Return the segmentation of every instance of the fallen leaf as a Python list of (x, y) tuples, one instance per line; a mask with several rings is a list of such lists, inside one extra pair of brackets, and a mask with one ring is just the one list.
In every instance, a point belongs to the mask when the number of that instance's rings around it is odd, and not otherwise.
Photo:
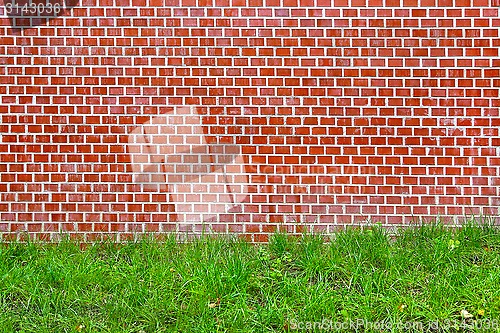
[(408, 306), (405, 304), (401, 304), (398, 306), (398, 310), (402, 312), (403, 310), (404, 312), (404, 309)]
[(460, 313), (462, 317), (466, 319), (471, 318), (474, 316), (466, 310), (464, 308)]
[(85, 327), (83, 324), (81, 324), (77, 326), (76, 329), (77, 331), (81, 332)]
[(216, 302), (212, 303), (209, 303), (208, 307), (210, 308), (214, 308), (220, 305), (220, 298), (218, 298), (217, 297)]
[(175, 269), (174, 268), (170, 268), (170, 272), (173, 272), (171, 273), (175, 272)]

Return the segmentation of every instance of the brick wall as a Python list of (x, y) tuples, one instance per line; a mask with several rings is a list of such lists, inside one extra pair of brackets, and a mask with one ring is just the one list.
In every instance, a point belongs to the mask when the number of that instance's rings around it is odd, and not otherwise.
[[(308, 227), (316, 231), (332, 231), (340, 226), (371, 221), (391, 225), (408, 224), (411, 220), (441, 218), (446, 221), (458, 221), (466, 215), (498, 215), (500, 200), (500, 115), (499, 0), (82, 0), (56, 18), (23, 29), (13, 24), (3, 7), (0, 28), (0, 196), (0, 232), (6, 237), (16, 237), (23, 231), (44, 239), (62, 232), (94, 239), (104, 234), (117, 233), (126, 238), (135, 232), (199, 232), (204, 228), (220, 232), (235, 232), (254, 241), (264, 241), (279, 225), (294, 233)], [(136, 180), (131, 135), (145, 135), (148, 124), (168, 124), (157, 120), (172, 115), (188, 106), (200, 123), (191, 126), (184, 138), (198, 137), (197, 145), (227, 144), (237, 148), (243, 195), (228, 209), (209, 211), (210, 199), (196, 198), (196, 188), (178, 200), (171, 185), (155, 186)], [(214, 213), (208, 218), (185, 220), (179, 212), (179, 202), (195, 204), (198, 199), (204, 205), (192, 206), (197, 213)], [(170, 135), (162, 129), (163, 141), (155, 141), (158, 146), (171, 147)], [(144, 147), (135, 151), (148, 156)]]

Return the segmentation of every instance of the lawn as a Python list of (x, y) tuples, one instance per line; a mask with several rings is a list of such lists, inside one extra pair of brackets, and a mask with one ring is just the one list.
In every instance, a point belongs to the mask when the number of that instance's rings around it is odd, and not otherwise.
[(425, 226), (412, 227), (398, 232), (396, 237), (390, 237), (380, 226), (369, 229), (351, 229), (332, 235), (306, 235), (294, 238), (277, 232), (268, 245), (255, 245), (227, 236), (205, 237), (189, 242), (178, 243), (172, 236), (160, 243), (149, 238), (124, 244), (107, 242), (94, 244), (83, 250), (74, 242), (64, 241), (59, 244), (11, 243), (0, 246), (0, 332), (281, 332), (285, 331), (390, 332), (500, 332), (500, 231), (498, 227), (469, 224), (460, 229), (449, 230), (438, 223)]

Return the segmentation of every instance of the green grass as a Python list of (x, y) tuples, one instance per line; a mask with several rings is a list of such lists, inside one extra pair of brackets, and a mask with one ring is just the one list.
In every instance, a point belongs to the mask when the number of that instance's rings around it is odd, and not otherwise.
[[(205, 238), (179, 244), (172, 237), (161, 243), (147, 239), (120, 245), (109, 242), (94, 244), (82, 251), (76, 243), (64, 242), (57, 245), (29, 243), (13, 243), (0, 245), (0, 332), (280, 332), (297, 328), (322, 331), (318, 323), (337, 325), (338, 331), (379, 332), (500, 332), (500, 231), (497, 227), (470, 225), (453, 232), (438, 224), (404, 230), (395, 238), (390, 238), (382, 228), (342, 231), (325, 244), (325, 236), (305, 235), (296, 239), (280, 233), (274, 235), (269, 245), (252, 245), (240, 240), (225, 237)], [(474, 322), (483, 325), (483, 329), (472, 329)], [(440, 330), (431, 329), (437, 322)], [(416, 329), (408, 329), (412, 322)]]

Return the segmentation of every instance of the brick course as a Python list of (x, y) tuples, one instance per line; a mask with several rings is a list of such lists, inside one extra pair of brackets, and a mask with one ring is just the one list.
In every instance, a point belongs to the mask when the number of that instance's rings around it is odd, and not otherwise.
[[(255, 242), (264, 241), (280, 225), (291, 233), (308, 229), (331, 232), (342, 226), (370, 221), (390, 225), (405, 225), (419, 218), (460, 222), (467, 215), (498, 215), (500, 203), (500, 115), (499, 0), (83, 0), (59, 17), (32, 28), (14, 30), (4, 10), (0, 23), (0, 232), (6, 237), (17, 237), (22, 231), (47, 240), (61, 231), (92, 240), (114, 232), (125, 238), (136, 232), (164, 232), (197, 233), (206, 228), (219, 232), (238, 233)], [(218, 214), (216, 221), (181, 224), (167, 189), (150, 190), (135, 182), (127, 138), (140, 126), (170, 112), (177, 106), (196, 106), (202, 120), (206, 140), (237, 145), (241, 150), (249, 182), (248, 195), (237, 211)]]

